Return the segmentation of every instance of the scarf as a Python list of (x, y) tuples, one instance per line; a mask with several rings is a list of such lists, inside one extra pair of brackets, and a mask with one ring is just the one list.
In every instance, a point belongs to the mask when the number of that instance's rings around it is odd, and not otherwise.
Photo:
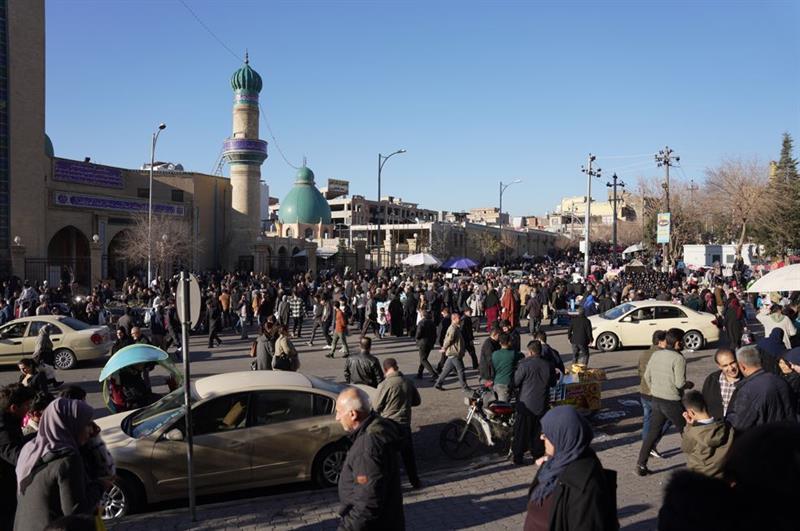
[(555, 449), (554, 455), (542, 465), (537, 475), (537, 484), (531, 494), (531, 500), (541, 507), (544, 499), (551, 495), (557, 487), (558, 479), (561, 474), (569, 465), (580, 457), (589, 446), (593, 436), (591, 428), (586, 420), (571, 406), (557, 406), (547, 412), (541, 420), (542, 432), (553, 445)]
[(81, 432), (92, 420), (94, 409), (83, 401), (60, 398), (55, 400), (46, 407), (42, 415), (36, 437), (24, 445), (20, 453), (16, 468), (16, 473), (18, 484), (18, 492), (23, 493), (22, 485), (33, 473), (37, 465), (49, 454), (63, 453), (72, 451), (79, 452), (79, 445), (78, 441)]

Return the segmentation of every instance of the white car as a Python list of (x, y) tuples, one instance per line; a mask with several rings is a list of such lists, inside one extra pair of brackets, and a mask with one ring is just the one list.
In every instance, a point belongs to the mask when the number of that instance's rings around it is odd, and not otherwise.
[(592, 346), (602, 351), (612, 351), (622, 347), (645, 347), (651, 345), (653, 333), (657, 330), (667, 330), (671, 328), (679, 328), (685, 332), (683, 340), (685, 348), (692, 351), (702, 349), (706, 344), (719, 340), (719, 332), (714, 315), (698, 312), (682, 305), (670, 302), (648, 300), (624, 303), (604, 313), (590, 317), (594, 342)]

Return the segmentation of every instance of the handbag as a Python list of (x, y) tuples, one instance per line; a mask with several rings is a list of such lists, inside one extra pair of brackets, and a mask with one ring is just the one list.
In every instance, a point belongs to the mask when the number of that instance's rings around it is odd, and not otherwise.
[(273, 363), (273, 368), (277, 370), (291, 371), (291, 361), (289, 355), (281, 355), (283, 356), (278, 356), (274, 358)]

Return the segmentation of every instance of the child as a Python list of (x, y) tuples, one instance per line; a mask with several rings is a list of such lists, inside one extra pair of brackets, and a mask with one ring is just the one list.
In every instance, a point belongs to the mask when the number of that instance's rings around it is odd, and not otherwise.
[(724, 459), (733, 442), (733, 433), (729, 425), (721, 420), (716, 420), (709, 415), (704, 397), (699, 391), (691, 390), (684, 394), (682, 401), (685, 410), (683, 416), (687, 423), (682, 440), (682, 450), (686, 454), (687, 466), (690, 470), (712, 477), (721, 478)]
[(379, 315), (378, 316), (377, 321), (379, 325), (379, 336), (382, 340), (385, 336), (387, 325), (387, 315), (385, 309), (385, 307), (381, 307), (379, 311)]
[(28, 435), (36, 433), (38, 430), (40, 419), (45, 408), (54, 400), (53, 396), (47, 393), (38, 392), (31, 402), (30, 408), (27, 415), (23, 420), (23, 427), (22, 429), (23, 435)]

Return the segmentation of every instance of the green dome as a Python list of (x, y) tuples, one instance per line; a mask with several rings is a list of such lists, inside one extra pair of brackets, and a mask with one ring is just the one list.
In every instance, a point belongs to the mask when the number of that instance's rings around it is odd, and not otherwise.
[(331, 210), (327, 201), (315, 186), (313, 171), (304, 166), (298, 170), (294, 187), (290, 191), (281, 203), (278, 217), (282, 223), (297, 223), (315, 225), (321, 222), (324, 226), (331, 224)]
[(241, 91), (255, 93), (260, 93), (263, 85), (261, 76), (253, 69), (249, 65), (249, 57), (246, 53), (245, 60), (245, 64), (232, 75), (231, 82), (231, 86), (234, 91)]
[(52, 142), (50, 138), (46, 133), (45, 136), (45, 153), (49, 158), (53, 158), (54, 156), (54, 148)]

